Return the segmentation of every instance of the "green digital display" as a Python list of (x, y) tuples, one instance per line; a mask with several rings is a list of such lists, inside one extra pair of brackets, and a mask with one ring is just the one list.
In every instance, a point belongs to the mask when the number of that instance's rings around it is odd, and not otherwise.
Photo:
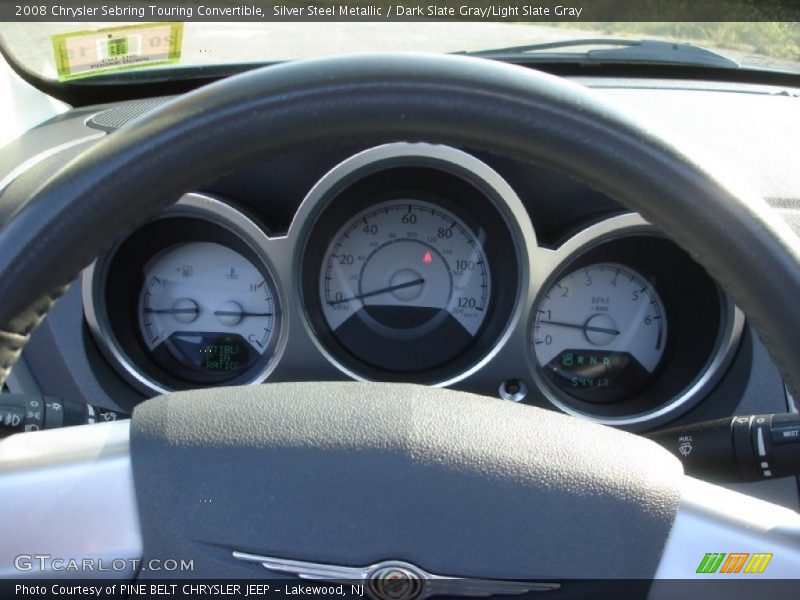
[[(172, 335), (164, 346), (172, 359), (176, 361), (186, 373), (190, 373), (193, 380), (216, 381), (223, 377), (229, 377), (249, 367), (257, 356), (245, 339), (237, 334), (220, 334), (216, 332), (179, 332)], [(178, 364), (172, 366), (172, 371), (177, 371)]]
[(247, 349), (243, 347), (241, 343), (227, 343), (207, 345), (201, 351), (202, 354), (203, 368), (209, 371), (222, 372), (226, 372), (238, 370), (241, 366), (241, 359), (243, 354), (247, 355)]
[(562, 374), (567, 374), (571, 371), (576, 374), (570, 378), (571, 388), (607, 388), (611, 377), (615, 377), (615, 371), (619, 371), (620, 353), (610, 353), (601, 354), (594, 352), (578, 352), (564, 351), (559, 357), (562, 369)]
[(555, 384), (563, 391), (574, 397), (591, 402), (607, 402), (616, 401), (627, 397), (635, 390), (641, 389), (647, 379), (647, 372), (630, 353), (614, 351), (597, 351), (589, 349), (567, 349), (558, 354), (546, 365), (546, 369)]

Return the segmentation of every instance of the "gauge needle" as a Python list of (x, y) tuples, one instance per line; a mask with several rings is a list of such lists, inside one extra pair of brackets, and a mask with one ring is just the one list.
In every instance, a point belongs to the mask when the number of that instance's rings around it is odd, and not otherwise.
[(414, 280), (380, 289), (364, 293), (348, 298), (341, 299), (327, 302), (331, 306), (354, 300), (361, 299), (390, 292), (397, 290), (415, 286), (422, 285), (425, 281), (422, 277)]
[(168, 314), (195, 314), (199, 313), (199, 308), (195, 307), (191, 308), (179, 308), (161, 309), (157, 309), (145, 308), (143, 313)]
[(273, 316), (273, 313), (259, 313), (240, 311), (233, 311), (219, 310), (214, 312), (214, 315), (219, 316), (227, 316), (250, 317), (260, 317)]
[(550, 324), (553, 325), (578, 329), (585, 331), (604, 333), (612, 335), (617, 335), (621, 332), (615, 329), (592, 326), (555, 321), (541, 320), (540, 323)]

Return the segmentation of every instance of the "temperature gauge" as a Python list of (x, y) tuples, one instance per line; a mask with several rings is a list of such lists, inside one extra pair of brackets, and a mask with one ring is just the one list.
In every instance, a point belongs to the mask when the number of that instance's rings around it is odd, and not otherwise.
[(192, 242), (171, 247), (159, 255), (146, 267), (145, 282), (139, 298), (139, 329), (145, 345), (154, 361), (169, 372), (195, 382), (215, 382), (229, 379), (243, 372), (260, 360), (272, 348), (278, 315), (274, 289), (264, 269), (260, 269), (238, 252), (220, 244), (204, 242)]

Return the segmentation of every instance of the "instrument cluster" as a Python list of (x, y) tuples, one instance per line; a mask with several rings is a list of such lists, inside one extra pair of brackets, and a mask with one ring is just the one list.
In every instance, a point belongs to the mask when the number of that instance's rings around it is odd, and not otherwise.
[(327, 173), (307, 194), (287, 233), (274, 234), (245, 208), (218, 197), (193, 192), (122, 239), (87, 271), (84, 278), (84, 312), (94, 338), (113, 367), (145, 396), (203, 386), (256, 384), (268, 381), (352, 379), (415, 382), (497, 394), (512, 385), (514, 401), (551, 404), (567, 412), (606, 423), (638, 428), (654, 425), (698, 403), (725, 370), (742, 329), (742, 315), (702, 268), (676, 245), (635, 214), (611, 214), (571, 233), (554, 244), (539, 244), (531, 216), (509, 184), (486, 163), (460, 150), (442, 146), (400, 143), (376, 147), (349, 158)]

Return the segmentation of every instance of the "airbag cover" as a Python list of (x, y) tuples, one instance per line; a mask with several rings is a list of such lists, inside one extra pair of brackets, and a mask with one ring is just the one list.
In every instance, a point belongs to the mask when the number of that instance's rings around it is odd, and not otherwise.
[(355, 383), (302, 383), (236, 387), (176, 393), (149, 400), (134, 410), (131, 434), (131, 452), (146, 558), (195, 558), (195, 570), (206, 576), (261, 574), (257, 565), (234, 564), (230, 549), (277, 557), (356, 566), (392, 559), (406, 560), (436, 574), (494, 578), (652, 578), (678, 507), (681, 466), (674, 457), (647, 439), (552, 412), (454, 391), (401, 384)]

